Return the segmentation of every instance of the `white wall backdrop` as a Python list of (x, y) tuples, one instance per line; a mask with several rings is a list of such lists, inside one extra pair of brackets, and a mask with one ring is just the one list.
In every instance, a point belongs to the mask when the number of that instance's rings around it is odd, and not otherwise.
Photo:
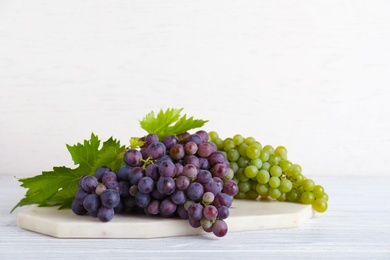
[(137, 122), (147, 113), (170, 107), (184, 107), (184, 112), (195, 117), (211, 120), (204, 129), (218, 131), (223, 138), (237, 133), (255, 137), (265, 144), (286, 146), (291, 160), (302, 165), (305, 175), (389, 175), (390, 141), (390, 1), (244, 1), (240, 0), (194, 1), (126, 1), (78, 0), (54, 1), (0, 0), (0, 156), (1, 174), (10, 174), (19, 177), (36, 175), (55, 166), (73, 164), (64, 145), (83, 141), (93, 132), (104, 140), (113, 135), (124, 143), (131, 137), (145, 134)]

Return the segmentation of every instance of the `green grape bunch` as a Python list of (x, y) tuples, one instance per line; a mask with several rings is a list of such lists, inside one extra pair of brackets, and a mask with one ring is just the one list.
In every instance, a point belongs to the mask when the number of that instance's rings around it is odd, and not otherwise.
[(315, 211), (321, 213), (326, 211), (328, 206), (328, 196), (324, 189), (321, 185), (317, 185), (312, 179), (308, 178), (302, 174), (302, 167), (298, 164), (292, 163), (287, 157), (287, 149), (283, 146), (274, 147), (270, 145), (261, 146), (263, 145), (253, 137), (244, 137), (239, 134), (223, 139), (214, 131), (208, 132), (212, 142), (216, 144), (218, 150), (223, 152), (228, 160), (231, 168), (234, 172), (234, 180), (238, 183), (239, 191), (234, 198), (243, 199), (256, 200), (260, 198), (267, 199), (274, 199), (280, 201), (294, 202), (311, 205)]

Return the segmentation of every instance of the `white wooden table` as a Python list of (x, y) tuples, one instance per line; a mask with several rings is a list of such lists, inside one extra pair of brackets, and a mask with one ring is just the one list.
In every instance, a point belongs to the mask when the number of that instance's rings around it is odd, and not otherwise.
[(9, 215), (10, 209), (21, 199), (25, 191), (11, 175), (0, 175), (0, 181), (2, 185), (2, 197), (0, 201), (0, 259), (92, 259), (208, 259), (301, 259), (350, 259), (355, 258), (390, 259), (390, 204), (388, 200), (388, 182), (379, 177), (314, 177), (315, 181), (324, 186), (329, 195), (330, 201), (328, 212), (322, 214), (318, 214), (299, 228), (236, 233), (229, 233), (225, 238), (217, 238), (208, 235), (150, 239), (60, 239), (21, 229), (16, 224), (16, 216), (19, 209)]

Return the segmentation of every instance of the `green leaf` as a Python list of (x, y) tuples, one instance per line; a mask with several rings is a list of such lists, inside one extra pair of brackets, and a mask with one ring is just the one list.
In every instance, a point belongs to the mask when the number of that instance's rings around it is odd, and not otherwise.
[(165, 111), (160, 110), (156, 117), (153, 111), (147, 114), (140, 122), (141, 127), (146, 131), (150, 133), (156, 134), (161, 141), (166, 135), (175, 135), (180, 134), (189, 130), (201, 127), (207, 122), (207, 120), (195, 119), (192, 117), (189, 118), (185, 115), (180, 118), (180, 113), (182, 112), (183, 108), (178, 109), (170, 108)]
[(117, 140), (110, 138), (106, 141), (100, 149), (100, 141), (97, 136), (92, 133), (90, 140), (85, 140), (83, 144), (79, 143), (72, 146), (66, 145), (74, 162), (79, 167), (72, 169), (64, 166), (58, 167), (53, 167), (53, 171), (45, 171), (41, 174), (33, 177), (19, 179), (21, 186), (28, 189), (24, 197), (11, 211), (11, 212), (18, 207), (34, 204), (41, 206), (51, 206), (58, 205), (62, 208), (69, 208), (73, 200), (75, 194), (78, 188), (78, 181), (81, 176), (86, 175), (93, 175), (97, 167), (104, 165), (109, 167), (115, 172), (123, 162), (123, 153), (126, 147), (121, 145)]

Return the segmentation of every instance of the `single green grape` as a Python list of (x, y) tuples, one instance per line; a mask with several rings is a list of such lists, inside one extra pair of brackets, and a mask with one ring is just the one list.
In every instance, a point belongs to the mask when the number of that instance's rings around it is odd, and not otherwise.
[(231, 139), (225, 139), (223, 143), (223, 149), (225, 152), (229, 152), (230, 150), (235, 148), (236, 146), (233, 140)]
[(237, 161), (238, 165), (240, 168), (244, 168), (249, 165), (250, 161), (251, 160), (247, 157), (245, 157), (241, 156)]
[(261, 169), (263, 163), (260, 158), (254, 158), (256, 159), (252, 159), (250, 162), (250, 164), (256, 166), (257, 169)]
[(272, 198), (276, 199), (280, 197), (282, 193), (281, 192), (278, 188), (272, 188), (272, 186), (269, 190), (269, 196)]
[(262, 150), (268, 153), (269, 155), (274, 154), (274, 148), (270, 145), (265, 145)]
[(250, 165), (246, 167), (244, 173), (245, 171), (245, 175), (249, 178), (253, 178), (256, 177), (256, 176), (258, 172), (258, 171), (257, 167), (253, 165)]
[(283, 172), (281, 167), (276, 165), (275, 165), (270, 168), (270, 172), (271, 176), (275, 177), (279, 177), (281, 176)]
[(320, 199), (315, 199), (312, 204), (313, 209), (318, 212), (321, 213), (326, 211), (328, 207), (328, 204), (326, 200), (322, 198), (318, 198)]
[(209, 137), (213, 140), (214, 140), (218, 137), (219, 137), (218, 133), (215, 131), (211, 131), (209, 132), (208, 133)]
[(279, 187), (280, 190), (285, 193), (290, 192), (293, 186), (292, 182), (289, 180), (285, 178), (281, 179)]
[(238, 192), (234, 197), (234, 198), (241, 199), (245, 199), (246, 197), (245, 192), (238, 191)]
[(278, 165), (281, 159), (280, 156), (279, 156), (275, 154), (271, 154), (269, 157), (268, 162), (272, 165)]
[(302, 193), (300, 199), (303, 204), (312, 204), (315, 198), (313, 193), (310, 191), (306, 191)]
[(268, 161), (269, 157), (269, 153), (263, 149), (264, 150), (261, 150), (259, 158), (264, 162)]
[(309, 179), (306, 179), (301, 182), (301, 187), (306, 191), (311, 191), (309, 192), (313, 191), (313, 190), (315, 186), (315, 182), (313, 180)]
[(268, 171), (270, 170), (271, 166), (271, 164), (267, 162), (263, 162), (263, 164), (261, 168), (262, 169)]
[(322, 198), (323, 199), (327, 201), (328, 201), (328, 194), (326, 193), (325, 192)]
[(282, 191), (281, 195), (277, 198), (277, 200), (282, 202), (285, 201), (286, 201), (286, 193), (283, 193)]
[(256, 191), (252, 190), (249, 190), (249, 191), (245, 193), (245, 198), (251, 200), (255, 200), (257, 199), (259, 195)]
[(313, 189), (313, 193), (316, 198), (322, 198), (325, 192), (323, 187), (320, 185), (315, 185)]
[(234, 142), (237, 146), (243, 143), (244, 141), (244, 137), (239, 134), (237, 134), (233, 136), (233, 140)]
[(293, 174), (291, 179), (294, 185), (300, 185), (304, 179), (304, 176), (300, 173), (295, 173)]
[(238, 171), (239, 167), (236, 161), (230, 161), (229, 166), (230, 164), (230, 167), (233, 171), (235, 173)]
[(254, 142), (256, 142), (256, 139), (253, 137), (247, 137), (244, 139), (244, 143), (245, 143), (249, 145), (250, 145)]
[(246, 193), (247, 192), (251, 189), (251, 185), (249, 181), (249, 180), (247, 181), (240, 181), (238, 184), (239, 191)]
[(293, 164), (292, 167), (292, 171), (291, 169), (292, 174), (298, 173), (302, 173), (302, 167), (298, 164)]
[(259, 195), (263, 196), (264, 195), (268, 195), (269, 188), (268, 184), (262, 184), (258, 183), (256, 187), (256, 191)]
[(240, 155), (237, 149), (234, 148), (230, 150), (227, 153), (227, 158), (230, 162), (234, 161), (234, 162), (238, 160), (240, 157)]
[(291, 173), (293, 168), (293, 164), (289, 161), (285, 159), (282, 159), (279, 164), (279, 165), (281, 168), (283, 172), (287, 173)]
[(261, 151), (256, 145), (252, 144), (251, 146), (250, 144), (246, 151), (246, 154), (249, 159), (254, 159), (259, 157), (260, 155), (260, 151)]
[(285, 159), (287, 159), (287, 149), (283, 146), (279, 146), (275, 148), (274, 153), (280, 156), (280, 158)]
[(245, 156), (246, 158), (246, 151), (249, 145), (245, 143), (241, 143), (238, 147), (238, 150), (241, 156)]
[(259, 170), (256, 176), (256, 180), (260, 183), (263, 184), (265, 184), (269, 182), (270, 176), (269, 172), (265, 170)]
[(223, 150), (223, 140), (221, 138), (217, 137), (214, 139), (213, 138), (213, 142), (216, 146), (218, 150)]
[(262, 144), (260, 142), (256, 141), (250, 144), (251, 145), (255, 145), (260, 151), (261, 153), (262, 148)]
[(248, 181), (249, 179), (245, 174), (245, 168), (240, 167), (235, 175), (235, 176), (240, 182), (243, 181)]
[(286, 197), (287, 201), (292, 202), (297, 202), (300, 198), (300, 194), (298, 190), (294, 189), (293, 188), (290, 192), (286, 193)]
[(272, 188), (278, 188), (280, 184), (280, 179), (281, 178), (277, 177), (274, 176), (270, 178), (269, 181), (269, 186)]

